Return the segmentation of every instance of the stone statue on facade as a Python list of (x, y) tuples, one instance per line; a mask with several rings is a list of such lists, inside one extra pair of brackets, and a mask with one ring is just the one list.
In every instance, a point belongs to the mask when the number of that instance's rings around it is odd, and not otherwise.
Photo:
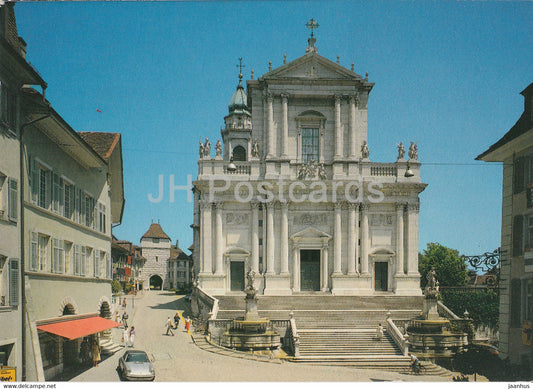
[(259, 156), (259, 144), (256, 138), (253, 142), (252, 146), (251, 155), (254, 158), (258, 158)]
[(205, 143), (204, 146), (204, 157), (205, 157), (209, 158), (210, 156), (211, 144), (208, 138), (206, 137)]
[(318, 168), (318, 177), (323, 180), (325, 180), (327, 179), (327, 175), (325, 167), (323, 163), (321, 163)]
[(199, 157), (202, 158), (204, 157), (204, 146), (201, 140), (199, 142)]
[(368, 159), (369, 155), (369, 150), (368, 146), (367, 141), (364, 141), (361, 147), (361, 151), (362, 159)]
[(216, 157), (221, 158), (222, 151), (222, 147), (220, 139), (218, 139), (216, 145), (215, 144)]
[(398, 145), (398, 160), (404, 160), (405, 150), (405, 148), (402, 142), (401, 141)]
[(409, 148), (408, 155), (411, 161), (412, 160), (417, 160), (418, 158), (418, 149), (416, 144), (412, 141), (411, 140), (411, 144)]
[[(317, 173), (319, 174), (319, 168), (320, 170), (318, 163), (314, 160), (309, 160), (308, 162), (303, 164), (298, 167), (297, 176), (298, 179), (309, 179), (317, 177)], [(325, 173), (325, 168), (324, 170), (324, 175)]]

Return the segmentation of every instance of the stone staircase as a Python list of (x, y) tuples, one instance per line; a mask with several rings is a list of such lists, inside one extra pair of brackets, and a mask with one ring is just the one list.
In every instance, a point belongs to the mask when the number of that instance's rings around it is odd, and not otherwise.
[(108, 355), (113, 354), (118, 351), (122, 349), (123, 349), (123, 345), (120, 345), (115, 343), (110, 339), (106, 339), (104, 338), (100, 340), (101, 354), (104, 355)]
[[(410, 319), (418, 315), (422, 309), (423, 297), (387, 296), (338, 296), (313, 294), (311, 295), (276, 296), (258, 296), (258, 312), (261, 317), (272, 319), (287, 319), (290, 312), (293, 312), (300, 341), (300, 356), (288, 358), (293, 362), (343, 366), (394, 371), (409, 374), (410, 357), (404, 356), (386, 330), (381, 343), (376, 338), (376, 329), (379, 322), (386, 328), (386, 321), (389, 311), (392, 319)], [(244, 294), (240, 296), (215, 296), (219, 301), (218, 319), (231, 319), (244, 316), (245, 312)], [(451, 372), (429, 362), (423, 362), (423, 374), (429, 375), (452, 376)]]

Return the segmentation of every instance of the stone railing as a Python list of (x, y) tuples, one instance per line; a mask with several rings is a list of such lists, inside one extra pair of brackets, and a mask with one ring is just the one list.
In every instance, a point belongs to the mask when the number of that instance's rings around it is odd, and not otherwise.
[(289, 347), (291, 352), (293, 353), (294, 357), (298, 357), (300, 356), (299, 347), (300, 343), (295, 320), (294, 315), (291, 311), (290, 315), (289, 323), (290, 321), (290, 325), (289, 329), (286, 334), (288, 343), (286, 343)]
[(409, 344), (408, 337), (407, 333), (403, 334), (402, 333), (395, 324), (393, 320), (389, 316), (387, 319), (387, 331), (390, 335), (395, 343), (400, 349), (402, 351), (403, 355), (407, 355), (409, 351)]
[(371, 176), (396, 176), (397, 174), (397, 169), (396, 165), (392, 164), (372, 164), (370, 167), (370, 172)]
[(235, 164), (236, 168), (234, 171), (228, 170), (227, 165), (224, 165), (224, 172), (225, 174), (242, 175), (250, 175), (251, 173), (251, 168), (250, 164)]
[(215, 318), (218, 313), (218, 299), (214, 298), (198, 287), (193, 289), (191, 301), (191, 308), (194, 316), (204, 321), (213, 318)]
[(447, 307), (440, 301), (439, 302), (438, 300), (437, 305), (438, 314), (443, 317), (449, 319), (460, 320), (461, 318), (459, 317)]

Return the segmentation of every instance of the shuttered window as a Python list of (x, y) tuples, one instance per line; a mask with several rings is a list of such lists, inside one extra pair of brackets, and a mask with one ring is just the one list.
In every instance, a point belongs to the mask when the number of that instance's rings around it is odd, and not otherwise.
[(19, 305), (20, 282), (19, 259), (10, 259), (9, 262), (9, 302), (10, 306), (14, 307)]
[(16, 222), (18, 219), (18, 180), (11, 178), (9, 178), (8, 183), (8, 216), (9, 220)]
[(518, 256), (523, 254), (523, 246), (524, 242), (523, 237), (523, 227), (524, 229), (523, 220), (523, 215), (516, 215), (513, 220), (513, 229), (512, 233), (513, 243), (513, 256)]
[(30, 269), (34, 271), (38, 270), (39, 266), (39, 260), (38, 239), (38, 234), (35, 232), (31, 232), (30, 235)]

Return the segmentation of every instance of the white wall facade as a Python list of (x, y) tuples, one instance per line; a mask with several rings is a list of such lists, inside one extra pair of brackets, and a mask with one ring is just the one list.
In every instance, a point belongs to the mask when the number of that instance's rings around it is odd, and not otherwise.
[(141, 241), (142, 256), (147, 259), (143, 267), (141, 276), (144, 289), (150, 289), (150, 278), (153, 276), (159, 276), (162, 281), (162, 289), (170, 289), (169, 274), (170, 267), (169, 265), (171, 245), (170, 239), (162, 238), (142, 238)]
[[(420, 295), (418, 264), (418, 233), (419, 193), (427, 186), (420, 181), (419, 164), (416, 157), (408, 161), (400, 157), (393, 164), (373, 163), (360, 152), (367, 139), (367, 100), (373, 84), (354, 73), (320, 56), (312, 50), (302, 57), (247, 83), (248, 99), (252, 128), (246, 124), (246, 113), (230, 111), (222, 134), (225, 148), (224, 159), (203, 154), (200, 158), (198, 178), (195, 182), (194, 265), (198, 272), (198, 284), (203, 290), (216, 295), (239, 293), (238, 285), (243, 286), (235, 277), (253, 269), (258, 274), (256, 286), (264, 295), (288, 295), (307, 291), (308, 286), (301, 285), (302, 280), (316, 283), (313, 292), (347, 295), (374, 295), (379, 294)], [(308, 128), (314, 129), (316, 163), (306, 163), (302, 144)], [(236, 144), (247, 147), (248, 160), (235, 162), (235, 171), (228, 169), (230, 151)], [(310, 279), (303, 273), (302, 255), (308, 255), (306, 250), (315, 250)], [(256, 140), (259, 153), (249, 149)], [(414, 175), (409, 177), (404, 176), (408, 168)], [(241, 127), (227, 124), (242, 123)]]

